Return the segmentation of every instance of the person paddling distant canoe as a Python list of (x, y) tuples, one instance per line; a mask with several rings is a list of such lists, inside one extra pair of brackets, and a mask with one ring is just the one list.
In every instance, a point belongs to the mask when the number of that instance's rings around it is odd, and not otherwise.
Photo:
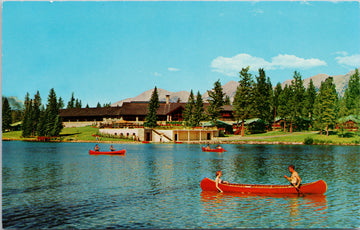
[(284, 176), (294, 187), (298, 189), (301, 183), (301, 179), (298, 174), (295, 170), (295, 169), (294, 165), (290, 165), (289, 167), (289, 171), (291, 174), (291, 176), (289, 177), (286, 175), (284, 175)]
[(206, 150), (210, 150), (211, 149), (209, 145), (209, 143), (205, 148)]
[(220, 178), (222, 174), (222, 173), (221, 171), (217, 171), (216, 174), (216, 178), (215, 180), (216, 184), (216, 188), (217, 188), (219, 192), (223, 192), (219, 187), (218, 185), (221, 184), (228, 184), (228, 182), (226, 181), (224, 181), (221, 179)]
[(96, 144), (95, 148), (94, 148), (96, 152), (99, 152), (100, 148), (97, 144)]
[(111, 145), (110, 149), (111, 151), (115, 151), (116, 149), (113, 148), (113, 145)]
[(215, 148), (217, 149), (221, 149), (223, 148), (219, 145)]

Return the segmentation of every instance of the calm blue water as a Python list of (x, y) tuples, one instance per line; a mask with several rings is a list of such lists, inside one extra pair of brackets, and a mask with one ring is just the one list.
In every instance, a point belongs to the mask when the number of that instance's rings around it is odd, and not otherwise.
[[(52, 143), (2, 142), (2, 219), (4, 228), (173, 228), (356, 228), (360, 227), (360, 148), (355, 146), (288, 146), (266, 145), (223, 145), (229, 151), (221, 154), (201, 152), (200, 145), (170, 144), (113, 145), (118, 149), (125, 148), (127, 152), (126, 156), (91, 156), (87, 151), (95, 145), (90, 143)], [(327, 182), (328, 190), (324, 196), (283, 196), (279, 197), (239, 195), (201, 192), (200, 181), (205, 177), (213, 178), (217, 170), (223, 170), (223, 179), (233, 182), (264, 184), (286, 184), (285, 174), (289, 175), (288, 164), (294, 164), (304, 183), (322, 179)], [(111, 145), (99, 144), (102, 149), (109, 149)]]

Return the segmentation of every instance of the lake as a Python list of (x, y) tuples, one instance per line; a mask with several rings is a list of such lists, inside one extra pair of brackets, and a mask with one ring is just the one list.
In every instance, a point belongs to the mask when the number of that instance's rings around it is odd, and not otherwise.
[[(92, 228), (135, 228), (139, 229), (147, 228), (360, 228), (360, 146), (253, 145), (222, 145), (228, 152), (221, 153), (201, 152), (201, 145), (191, 144), (114, 144), (115, 149), (127, 149), (126, 156), (89, 155), (88, 150), (95, 147), (95, 143), (41, 143), (13, 141), (2, 143), (2, 219), (4, 228)], [(222, 170), (224, 180), (240, 183), (259, 184), (288, 184), (283, 175), (290, 175), (287, 167), (291, 164), (295, 166), (304, 183), (322, 179), (328, 184), (327, 192), (322, 196), (275, 196), (231, 194), (201, 191), (200, 182), (204, 177), (215, 178), (216, 170)], [(101, 150), (110, 150), (110, 144), (99, 144)]]

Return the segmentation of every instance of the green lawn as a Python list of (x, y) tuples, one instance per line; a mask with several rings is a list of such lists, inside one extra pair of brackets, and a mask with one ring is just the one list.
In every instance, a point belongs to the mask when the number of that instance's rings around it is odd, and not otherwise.
[[(96, 137), (92, 135), (99, 135), (99, 130), (100, 129), (88, 126), (87, 127), (69, 128), (63, 128), (62, 132), (60, 134), (60, 139), (63, 141), (96, 141)], [(28, 140), (32, 140), (36, 139), (36, 137), (30, 138), (25, 138), (21, 137), (22, 131), (13, 131), (12, 132), (8, 132), (1, 134), (4, 139)], [(100, 137), (101, 142), (102, 141), (126, 141), (133, 142), (133, 140), (107, 137)]]
[[(293, 142), (304, 143), (306, 138), (311, 138), (314, 144), (360, 144), (360, 132), (348, 132), (344, 133), (344, 137), (338, 136), (342, 133), (334, 131), (330, 133), (328, 137), (324, 132), (321, 136), (319, 132), (293, 132), (292, 134), (288, 133), (284, 133), (281, 131), (273, 131), (268, 133), (260, 134), (246, 135), (246, 140), (242, 140), (240, 137), (238, 141), (244, 141), (249, 142), (253, 141), (270, 142)], [(238, 140), (233, 140), (234, 143)], [(254, 137), (254, 139), (251, 138)]]

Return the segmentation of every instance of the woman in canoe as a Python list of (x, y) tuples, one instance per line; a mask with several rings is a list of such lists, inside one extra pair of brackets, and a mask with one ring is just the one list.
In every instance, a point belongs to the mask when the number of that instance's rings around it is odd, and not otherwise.
[(96, 143), (94, 150), (97, 152), (99, 152), (100, 148)]
[(205, 148), (207, 150), (211, 150), (210, 145), (209, 147), (209, 143)]
[(301, 181), (301, 179), (298, 174), (295, 170), (295, 169), (294, 165), (290, 165), (289, 167), (289, 171), (291, 174), (291, 176), (289, 177), (286, 175), (284, 176), (294, 187), (299, 188)]
[(217, 149), (221, 149), (223, 148), (219, 145), (215, 148)]
[(216, 173), (216, 177), (215, 181), (216, 183), (216, 187), (219, 191), (220, 192), (224, 192), (219, 188), (218, 184), (228, 184), (228, 182), (226, 181), (224, 181), (221, 179), (220, 178), (222, 174), (222, 173), (221, 171), (217, 171)]
[(111, 151), (115, 151), (117, 150), (113, 148), (113, 145), (111, 145), (110, 149)]

